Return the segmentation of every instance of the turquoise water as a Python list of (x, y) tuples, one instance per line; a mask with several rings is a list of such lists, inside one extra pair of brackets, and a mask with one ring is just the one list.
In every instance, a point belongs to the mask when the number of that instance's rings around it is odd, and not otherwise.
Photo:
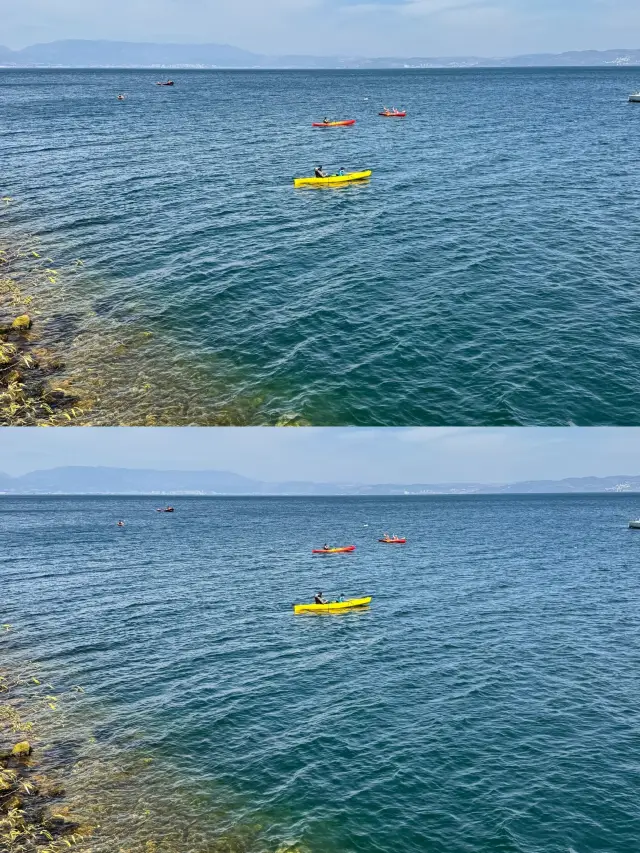
[[(637, 746), (640, 717), (640, 593), (637, 581), (639, 536), (625, 527), (638, 513), (638, 496), (389, 498), (385, 499), (174, 499), (175, 516), (157, 514), (152, 498), (5, 498), (0, 501), (1, 620), (16, 626), (9, 636), (11, 658), (35, 657), (60, 686), (81, 684), (99, 722), (94, 733), (103, 746), (125, 743), (133, 729), (172, 780), (171, 826), (202, 822), (224, 803), (229, 823), (255, 827), (239, 851), (274, 851), (283, 843), (298, 843), (310, 853), (497, 853), (632, 853), (639, 835)], [(291, 602), (308, 599), (319, 586), (325, 592), (374, 595), (370, 610), (334, 616), (293, 616)], [(310, 549), (327, 541), (358, 545), (354, 555), (311, 557)], [(387, 528), (409, 537), (405, 548), (377, 545), (376, 537)]]
[[(153, 83), (167, 72), (101, 71), (3, 71), (0, 92), (1, 189), (19, 202), (11, 210), (12, 229), (38, 232), (58, 258), (87, 261), (87, 280), (74, 283), (78, 300), (87, 299), (102, 318), (159, 332), (146, 357), (163, 365), (169, 398), (185, 375), (201, 377), (180, 421), (203, 422), (221, 406), (242, 408), (249, 423), (272, 423), (290, 415), (318, 425), (357, 424), (637, 424), (640, 402), (635, 366), (640, 359), (637, 244), (639, 231), (637, 147), (640, 109), (626, 100), (638, 86), (638, 71), (612, 68), (347, 72), (173, 72), (176, 89), (159, 89)], [(374, 169), (369, 184), (326, 190), (293, 190), (291, 177), (310, 173), (317, 162), (328, 168)], [(358, 118), (355, 128), (311, 130), (311, 122), (326, 115)], [(376, 117), (383, 103), (408, 108), (406, 122)]]

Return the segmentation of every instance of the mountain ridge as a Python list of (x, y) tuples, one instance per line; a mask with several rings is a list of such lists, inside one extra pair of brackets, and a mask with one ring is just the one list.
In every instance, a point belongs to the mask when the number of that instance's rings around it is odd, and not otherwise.
[(170, 494), (174, 495), (267, 496), (290, 495), (309, 496), (334, 495), (338, 496), (455, 495), (562, 494), (632, 493), (640, 492), (640, 475), (615, 475), (607, 477), (582, 477), (557, 480), (531, 480), (500, 484), (466, 483), (398, 484), (328, 483), (301, 481), (266, 482), (227, 471), (177, 471), (81, 466), (64, 466), (58, 468), (38, 470), (14, 477), (0, 472), (0, 496), (31, 495), (99, 495)]
[(0, 45), (0, 67), (9, 68), (269, 68), (334, 68), (444, 68), (467, 67), (507, 68), (524, 67), (573, 67), (640, 66), (640, 49), (624, 49), (572, 51), (553, 53), (528, 54), (512, 57), (485, 57), (469, 56), (447, 57), (382, 57), (314, 56), (296, 55), (270, 56), (249, 51), (226, 44), (198, 44), (135, 42), (100, 40), (61, 40), (38, 44), (15, 50)]

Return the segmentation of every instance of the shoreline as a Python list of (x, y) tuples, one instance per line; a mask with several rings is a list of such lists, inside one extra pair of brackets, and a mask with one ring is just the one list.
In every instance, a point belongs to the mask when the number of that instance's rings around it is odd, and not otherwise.
[[(5, 238), (0, 244), (0, 426), (310, 426), (309, 422), (295, 412), (284, 413), (277, 419), (259, 417), (266, 396), (244, 396), (236, 390), (243, 383), (232, 364), (219, 364), (218, 372), (193, 360), (188, 352), (162, 333), (142, 325), (143, 311), (134, 306), (135, 313), (110, 315), (100, 311), (95, 304), (101, 293), (98, 281), (80, 277), (86, 267), (83, 260), (67, 261), (60, 267), (52, 257), (46, 257), (37, 237), (26, 235)], [(14, 200), (6, 196), (3, 200), (5, 210)]]
[[(55, 853), (73, 847), (81, 849), (84, 842), (94, 834), (95, 827), (88, 823), (66, 803), (66, 768), (57, 771), (46, 760), (46, 752), (56, 752), (56, 743), (49, 743), (43, 717), (47, 712), (51, 715), (58, 712), (60, 703), (66, 701), (66, 697), (46, 692), (53, 689), (51, 685), (44, 685), (36, 676), (34, 667), (27, 665), (17, 673), (3, 666), (0, 670), (0, 847), (10, 853)], [(3, 628), (4, 634), (12, 629), (6, 624)]]
[(31, 241), (25, 245), (5, 245), (0, 248), (0, 426), (23, 426), (58, 425), (81, 420), (85, 413), (79, 397), (64, 378), (65, 359), (62, 348), (46, 338), (45, 302), (61, 297), (57, 289), (60, 272), (53, 268), (53, 259), (43, 257), (36, 250), (36, 241)]
[[(133, 728), (132, 723), (90, 696), (83, 687), (67, 685), (61, 689), (46, 680), (51, 676), (37, 663), (25, 660), (21, 651), (14, 659), (9, 638), (17, 631), (10, 624), (0, 625), (0, 780), (0, 849), (5, 853), (61, 853), (70, 849), (82, 853), (252, 853), (257, 850), (275, 853), (311, 853), (307, 847), (295, 842), (268, 843), (261, 836), (263, 825), (270, 823), (267, 815), (257, 823), (241, 816), (226, 788), (213, 788), (186, 767), (180, 770), (163, 759), (151, 734)], [(210, 803), (203, 812), (203, 789)]]

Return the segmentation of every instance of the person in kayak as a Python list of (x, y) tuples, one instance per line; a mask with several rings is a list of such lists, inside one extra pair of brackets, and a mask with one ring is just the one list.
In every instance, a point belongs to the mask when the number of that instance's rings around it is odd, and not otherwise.
[(323, 172), (323, 167), (320, 165), (315, 168), (315, 177), (318, 178), (324, 178), (328, 176)]
[(330, 124), (330, 119), (327, 117), (326, 116), (323, 120), (323, 124)]
[(345, 172), (343, 167), (340, 167), (340, 168), (337, 173), (338, 176), (344, 176)]
[(314, 599), (314, 603), (319, 604), (325, 604), (329, 603), (323, 598), (323, 595), (321, 591), (315, 595)]

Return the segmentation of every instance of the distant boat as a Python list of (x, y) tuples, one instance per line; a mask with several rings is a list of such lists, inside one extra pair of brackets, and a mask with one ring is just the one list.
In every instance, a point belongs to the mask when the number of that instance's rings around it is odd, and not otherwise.
[(159, 86), (175, 86), (174, 81), (170, 80), (169, 81), (163, 82), (157, 82), (156, 85)]
[(629, 102), (638, 103), (640, 103), (640, 91), (630, 95), (629, 100)]
[(636, 519), (638, 520), (631, 520), (629, 523), (629, 528), (634, 529), (640, 529), (640, 519)]
[(174, 512), (174, 508), (172, 506), (168, 506), (164, 508), (160, 508), (156, 509), (157, 512), (161, 512), (165, 513)]

